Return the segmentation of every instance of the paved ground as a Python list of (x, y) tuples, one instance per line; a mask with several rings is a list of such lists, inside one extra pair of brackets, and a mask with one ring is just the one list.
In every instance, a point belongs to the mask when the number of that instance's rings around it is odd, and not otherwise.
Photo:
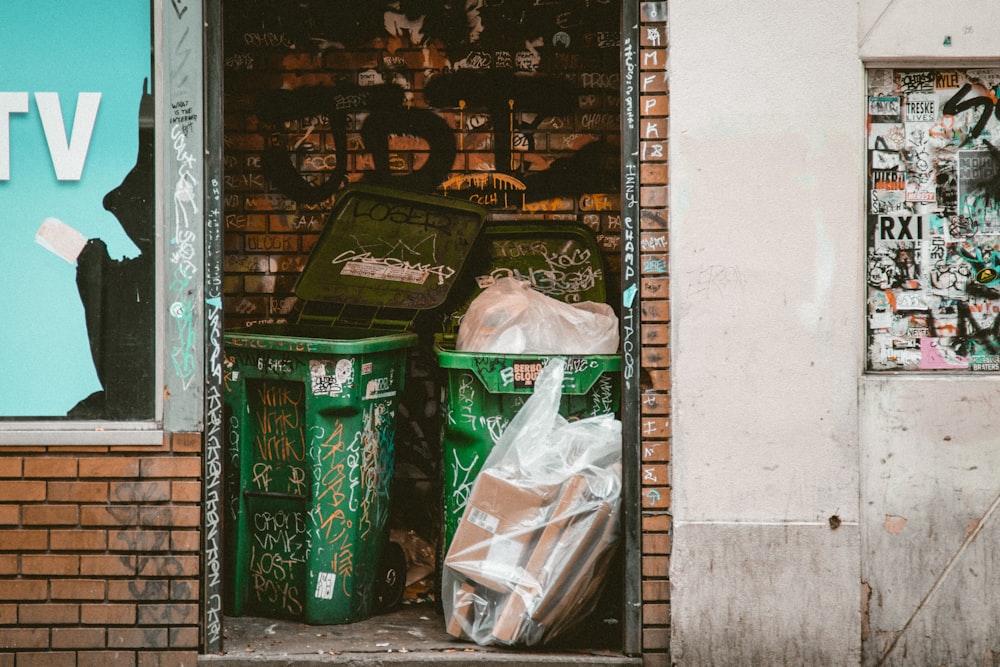
[[(366, 666), (420, 664), (444, 664), (450, 667), (496, 665), (513, 666), (522, 665), (576, 664), (617, 666), (621, 665), (640, 666), (641, 659), (627, 657), (608, 647), (617, 629), (611, 623), (605, 632), (589, 632), (558, 650), (524, 651), (479, 646), (451, 638), (444, 630), (443, 619), (430, 603), (410, 603), (395, 612), (356, 623), (344, 625), (307, 625), (295, 622), (245, 617), (229, 617), (225, 619), (224, 654), (201, 656), (199, 665), (226, 667), (259, 667), (263, 665), (278, 665), (290, 667), (308, 667), (313, 665), (340, 664)], [(581, 648), (602, 644), (606, 648)]]

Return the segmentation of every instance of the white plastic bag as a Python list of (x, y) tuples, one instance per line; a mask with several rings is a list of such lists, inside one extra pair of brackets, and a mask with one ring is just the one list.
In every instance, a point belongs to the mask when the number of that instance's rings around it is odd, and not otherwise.
[(541, 371), (533, 394), (501, 435), (475, 482), (464, 512), (444, 562), (442, 594), (448, 633), (484, 645), (533, 646), (550, 641), (583, 620), (594, 609), (620, 536), (621, 423), (609, 414), (568, 423), (558, 412), (564, 364), (557, 356)]
[(456, 341), (456, 351), (483, 352), (506, 354), (613, 354), (617, 352), (619, 340), (618, 319), (609, 305), (593, 302), (568, 304), (535, 291), (528, 282), (510, 278), (501, 278), (477, 296), (471, 303), (460, 325)]

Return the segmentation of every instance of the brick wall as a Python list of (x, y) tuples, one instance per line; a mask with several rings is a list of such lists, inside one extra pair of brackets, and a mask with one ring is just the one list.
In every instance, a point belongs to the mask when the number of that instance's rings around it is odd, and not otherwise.
[(641, 361), (642, 375), (641, 438), (642, 538), (643, 656), (645, 665), (669, 665), (669, 627), (670, 617), (668, 572), (671, 540), (670, 491), (670, 325), (668, 255), (668, 199), (667, 128), (669, 109), (667, 62), (666, 2), (645, 2), (640, 5), (640, 171)]
[(10, 448), (0, 449), (0, 666), (178, 666), (195, 664), (199, 645), (199, 608), (201, 532), (201, 435), (174, 435), (162, 447)]

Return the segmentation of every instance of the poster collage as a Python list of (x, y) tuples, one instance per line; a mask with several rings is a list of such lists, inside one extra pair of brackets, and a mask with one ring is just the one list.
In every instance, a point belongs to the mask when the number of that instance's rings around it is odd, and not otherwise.
[(1000, 371), (1000, 103), (997, 96), (1000, 85), (1000, 68), (988, 69), (870, 69), (867, 74), (867, 153), (868, 157), (867, 254), (867, 297), (868, 369), (874, 371)]

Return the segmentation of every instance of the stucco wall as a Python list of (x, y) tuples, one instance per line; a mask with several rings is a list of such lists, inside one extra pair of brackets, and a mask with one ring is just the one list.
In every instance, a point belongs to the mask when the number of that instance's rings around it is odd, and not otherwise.
[[(671, 293), (673, 316), (673, 452), (672, 657), (676, 664), (875, 664), (883, 657), (919, 664), (994, 664), (985, 619), (997, 617), (982, 589), (997, 591), (990, 555), (997, 540), (990, 521), (998, 484), (982, 470), (995, 470), (998, 446), (989, 423), (996, 379), (864, 375), (864, 63), (933, 64), (1000, 55), (996, 36), (987, 34), (1000, 8), (986, 2), (933, 3), (884, 1), (855, 3), (731, 2), (671, 3)], [(905, 517), (909, 523), (887, 522), (887, 515)]]

